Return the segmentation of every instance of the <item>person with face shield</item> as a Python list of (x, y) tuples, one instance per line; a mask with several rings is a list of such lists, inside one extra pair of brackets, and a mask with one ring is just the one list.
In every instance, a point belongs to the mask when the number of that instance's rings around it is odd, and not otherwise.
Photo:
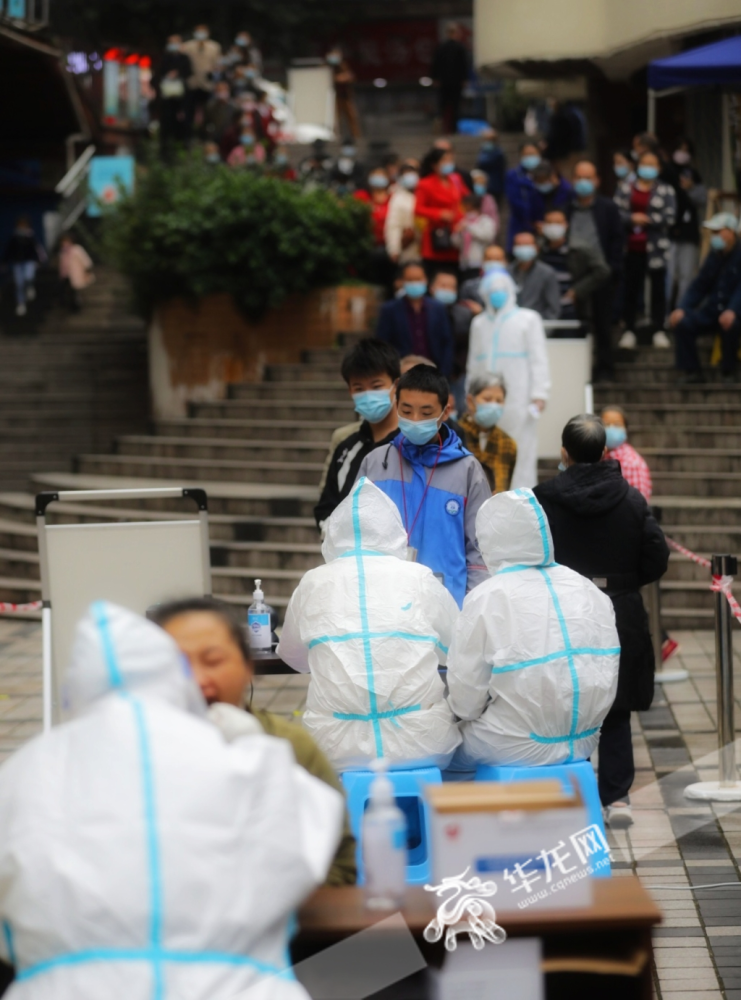
[(363, 476), (329, 519), (322, 550), (326, 565), (309, 571), (292, 596), (276, 654), (296, 670), (311, 673), (303, 722), (329, 760), (340, 770), (366, 767), (371, 759), (383, 757), (393, 766), (447, 766), (460, 740), (453, 715), (447, 704), (437, 666), (444, 664), (458, 610), (456, 603), (427, 567), (406, 560), (407, 538), (395, 503)]
[(343, 796), (296, 765), (289, 743), (258, 733), (229, 743), (212, 722), (188, 665), (174, 641), (155, 624), (111, 603), (97, 602), (79, 624), (63, 690), (67, 721), (30, 741), (0, 767), (0, 959), (15, 966), (16, 979), (6, 996), (11, 1000), (141, 1000), (186, 996), (195, 1000), (226, 1000), (245, 993), (268, 1000), (307, 1000), (307, 993), (292, 977), (287, 951), (295, 910), (326, 875), (342, 833)]
[(358, 476), (370, 479), (396, 504), (407, 536), (408, 558), (431, 568), (460, 605), (467, 592), (488, 576), (477, 547), (474, 531), (476, 512), (491, 493), (479, 463), (463, 446), (456, 432), (445, 423), (451, 409), (448, 380), (432, 366), (420, 364), (404, 373), (398, 383), (396, 392), (400, 434), (389, 444), (375, 449), (363, 460)]
[(507, 259), (503, 248), (496, 244), (491, 244), (484, 249), (481, 268), (478, 274), (463, 281), (461, 287), (461, 300), (465, 302), (476, 316), (484, 310), (484, 302), (480, 292), (480, 287), (482, 279), (491, 272), (497, 270), (507, 272)]
[(448, 661), (449, 705), (461, 721), (462, 745), (453, 762), (453, 768), (467, 770), (478, 764), (540, 766), (587, 759), (596, 749), (601, 725), (616, 695), (620, 649), (612, 602), (593, 583), (575, 571), (554, 563), (552, 535), (543, 510), (530, 489), (520, 489), (494, 496), (481, 507), (476, 520), (476, 535), (492, 577), (467, 596), (456, 626)]
[(502, 374), (507, 384), (507, 397), (499, 426), (516, 441), (518, 454), (511, 487), (533, 487), (537, 482), (537, 422), (547, 402), (551, 383), (546, 341), (541, 317), (534, 310), (517, 307), (515, 285), (508, 273), (496, 270), (484, 277), (481, 283), (481, 294), (486, 304), (485, 311), (475, 318), (471, 326), (467, 373), (467, 383), (469, 388), (475, 376), (489, 372)]

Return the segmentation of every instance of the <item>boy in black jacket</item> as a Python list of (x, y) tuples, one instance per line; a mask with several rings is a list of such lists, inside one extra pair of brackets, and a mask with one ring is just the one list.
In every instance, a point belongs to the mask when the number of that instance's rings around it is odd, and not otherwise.
[(395, 393), (396, 385), (400, 376), (400, 359), (397, 350), (389, 344), (369, 337), (361, 341), (346, 354), (342, 363), (341, 374), (347, 384), (357, 412), (363, 419), (359, 429), (351, 434), (338, 445), (331, 458), (325, 484), (314, 511), (317, 524), (321, 531), (324, 522), (339, 504), (350, 492), (363, 459), (374, 447), (391, 442), (398, 432), (398, 422)]
[(650, 512), (644, 497), (623, 478), (618, 461), (603, 459), (606, 441), (604, 426), (594, 414), (571, 418), (562, 432), (562, 459), (567, 468), (558, 476), (539, 485), (533, 491), (548, 517), (554, 543), (554, 559), (587, 577), (612, 598), (621, 650), (616, 699), (602, 726), (599, 745), (599, 792), (611, 826), (626, 827), (633, 823), (627, 796), (634, 778), (634, 768), (630, 720), (631, 711), (648, 710), (653, 699), (655, 662), (647, 617), (639, 588), (660, 578), (667, 570), (669, 551), (662, 531)]

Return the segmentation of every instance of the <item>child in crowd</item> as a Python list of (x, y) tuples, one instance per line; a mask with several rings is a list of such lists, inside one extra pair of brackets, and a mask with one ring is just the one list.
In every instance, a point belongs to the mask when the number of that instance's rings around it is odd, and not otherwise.
[(311, 673), (303, 722), (332, 763), (340, 769), (367, 767), (368, 761), (380, 756), (400, 766), (447, 766), (460, 740), (455, 720), (446, 702), (438, 665), (444, 664), (458, 610), (455, 601), (427, 567), (406, 560), (407, 538), (396, 505), (367, 479), (361, 478), (328, 520), (322, 550), (326, 565), (308, 571), (291, 597), (277, 652), (294, 670)]
[(347, 352), (342, 363), (341, 374), (347, 385), (356, 410), (363, 420), (359, 426), (347, 425), (345, 437), (334, 444), (320, 498), (315, 508), (315, 518), (320, 529), (332, 512), (349, 493), (355, 481), (362, 461), (373, 448), (391, 442), (398, 432), (397, 407), (394, 393), (400, 374), (400, 360), (397, 350), (386, 342), (370, 338), (361, 341)]
[(484, 251), (494, 241), (496, 234), (496, 226), (491, 217), (482, 211), (482, 197), (476, 194), (468, 194), (463, 197), (462, 206), (465, 214), (455, 228), (453, 240), (460, 250), (459, 265), (462, 280), (466, 280), (479, 274), (482, 268)]
[(642, 494), (649, 504), (652, 496), (652, 481), (649, 467), (641, 455), (628, 442), (628, 423), (624, 411), (618, 406), (609, 406), (602, 410), (601, 417), (606, 433), (606, 453), (605, 458), (617, 460), (620, 464), (623, 477)]
[[(332, 767), (312, 738), (302, 726), (267, 711), (248, 707), (248, 698), (254, 674), (254, 667), (244, 631), (228, 607), (211, 598), (191, 598), (158, 606), (150, 612), (150, 617), (167, 632), (187, 658), (205, 700), (211, 707), (208, 717), (220, 728), (229, 742), (240, 737), (263, 733), (290, 742), (297, 763), (315, 777), (341, 793), (342, 787)], [(345, 814), (343, 835), (327, 877), (327, 885), (356, 884), (355, 842)]]
[(481, 464), (488, 480), (491, 491), (495, 494), (509, 490), (517, 455), (517, 446), (514, 440), (497, 425), (502, 416), (506, 393), (504, 378), (500, 374), (485, 373), (473, 378), (468, 389), (467, 402), (468, 411), (460, 418), (459, 423), (463, 433), (463, 443)]
[[(601, 418), (606, 432), (606, 459), (613, 459), (619, 462), (623, 478), (640, 492), (650, 505), (652, 495), (652, 480), (650, 470), (644, 458), (628, 442), (628, 420), (621, 407), (612, 405), (602, 409)], [(662, 637), (662, 662), (666, 662), (679, 649), (679, 643), (664, 631)]]
[(392, 442), (371, 452), (362, 462), (358, 477), (366, 476), (394, 501), (401, 515), (411, 558), (431, 568), (461, 606), (466, 592), (488, 577), (476, 542), (475, 521), (478, 510), (491, 492), (480, 463), (465, 449), (456, 433), (444, 423), (451, 409), (448, 381), (438, 370), (427, 365), (417, 365), (402, 376), (396, 388), (399, 432)]

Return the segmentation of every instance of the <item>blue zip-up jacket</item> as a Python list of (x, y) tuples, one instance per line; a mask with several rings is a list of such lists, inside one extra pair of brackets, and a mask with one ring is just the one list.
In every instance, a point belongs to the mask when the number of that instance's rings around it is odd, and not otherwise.
[[(409, 538), (409, 545), (417, 549), (417, 561), (443, 576), (443, 583), (461, 607), (466, 592), (490, 577), (476, 543), (475, 522), (479, 508), (492, 495), (480, 463), (466, 450), (456, 433), (444, 425), (441, 434), (443, 441), (440, 449), (440, 436), (422, 447), (411, 444), (401, 433), (388, 445), (378, 447), (364, 458), (357, 477), (365, 476), (392, 499), (399, 511)], [(423, 504), (423, 495), (428, 481), (429, 487)]]

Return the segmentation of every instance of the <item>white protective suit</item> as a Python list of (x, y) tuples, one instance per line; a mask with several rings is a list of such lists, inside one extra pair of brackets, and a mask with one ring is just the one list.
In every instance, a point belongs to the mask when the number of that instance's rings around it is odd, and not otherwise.
[(29, 742), (0, 768), (0, 955), (15, 966), (17, 977), (6, 996), (10, 1000), (208, 1000), (249, 996), (250, 1000), (306, 1000), (307, 994), (288, 970), (287, 944), (292, 915), (299, 904), (325, 878), (341, 834), (343, 797), (297, 765), (288, 742), (255, 734), (229, 745), (205, 716), (205, 707), (188, 666), (172, 639), (157, 626), (122, 608), (99, 601), (79, 625), (65, 692), (72, 719)]
[(479, 509), (476, 525), (479, 547), (492, 576), (467, 595), (456, 628), (448, 665), (449, 703), (462, 722), (463, 745), (453, 766), (465, 767), (476, 763), (534, 765), (556, 764), (588, 758), (597, 747), (600, 727), (616, 695), (620, 648), (612, 603), (591, 581), (572, 570), (553, 562), (553, 544), (546, 516), (531, 490), (520, 489), (494, 496)]
[(290, 600), (277, 652), (293, 669), (312, 672), (303, 722), (337, 769), (366, 767), (370, 758), (386, 757), (392, 766), (447, 765), (461, 740), (446, 698), (437, 665), (444, 664), (458, 611), (456, 601), (425, 565), (406, 561), (407, 538), (396, 505), (364, 476), (328, 519), (322, 550), (327, 565), (308, 571)]
[[(516, 440), (517, 458), (512, 480), (512, 488), (537, 486), (537, 419), (528, 411), (533, 399), (548, 400), (551, 384), (549, 364), (545, 334), (540, 315), (536, 311), (516, 306), (516, 286), (507, 272), (495, 270), (481, 280), (480, 293), (485, 303), (485, 311), (475, 317), (471, 325), (466, 381), (468, 386), (473, 376), (489, 372), (503, 374), (506, 385), (506, 396), (503, 414), (498, 426)], [(490, 304), (489, 295), (493, 290), (505, 290), (508, 296), (507, 303), (496, 312)]]

